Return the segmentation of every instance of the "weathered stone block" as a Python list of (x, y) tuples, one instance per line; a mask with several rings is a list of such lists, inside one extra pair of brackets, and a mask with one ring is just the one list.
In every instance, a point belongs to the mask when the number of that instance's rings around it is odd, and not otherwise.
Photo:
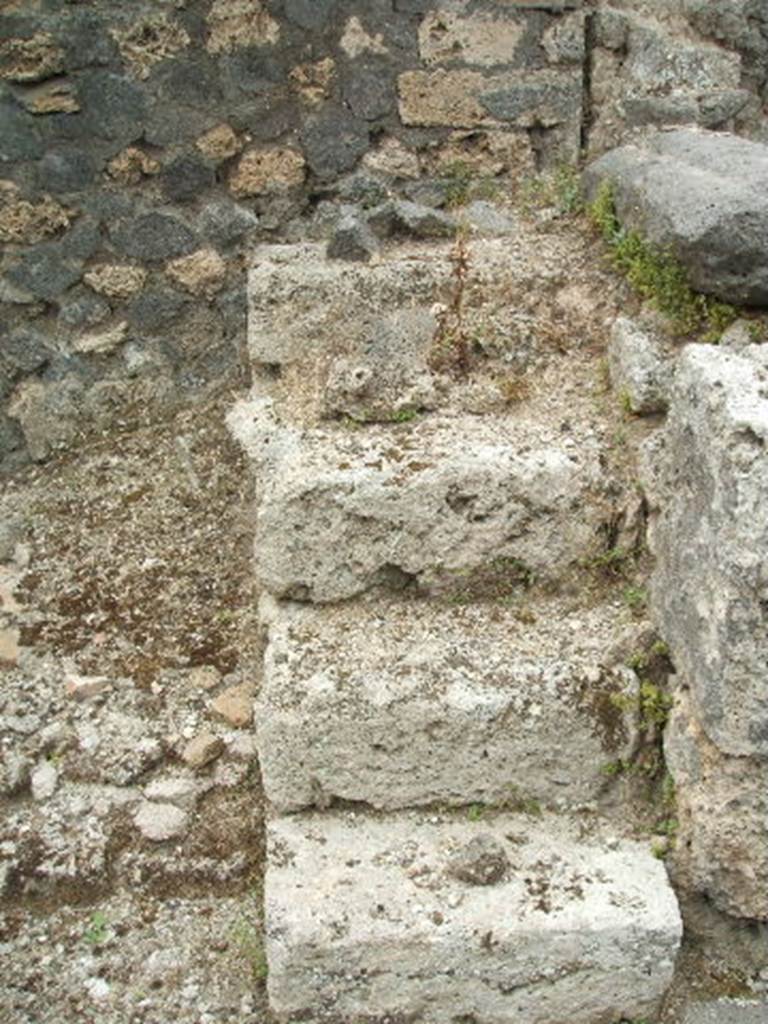
[(441, 71), (408, 71), (400, 75), (398, 82), (401, 118), (405, 124), (425, 126), (476, 127), (498, 127), (504, 124), (525, 127), (571, 124), (576, 131), (580, 123), (582, 102), (582, 80), (580, 71), (549, 70), (517, 72), (500, 72), (488, 75), (468, 69)]
[[(496, 608), (490, 617), (487, 604), (443, 607), (399, 601), (321, 609), (264, 601), (261, 610), (269, 632), (264, 678), (255, 713), (260, 763), (266, 795), (280, 812), (327, 805), (335, 798), (364, 802), (381, 809), (433, 804), (459, 805), (471, 802), (511, 806), (572, 806), (594, 800), (605, 787), (604, 764), (630, 757), (636, 738), (635, 716), (626, 709), (635, 706), (637, 676), (606, 658), (621, 631), (631, 627), (626, 613), (606, 606), (575, 613), (552, 601), (529, 604), (525, 623), (520, 621), (519, 610)], [(513, 566), (499, 564), (494, 571), (493, 585), (521, 594)]]
[(663, 248), (671, 248), (686, 268), (692, 287), (730, 302), (759, 305), (768, 303), (768, 177), (768, 147), (736, 136), (686, 129), (655, 134), (643, 148), (628, 145), (609, 153), (591, 165), (584, 174), (587, 192), (593, 196), (602, 181), (613, 181), (617, 213), (622, 224), (639, 230), (647, 239)]
[(308, 431), (286, 450), (262, 483), (256, 530), (257, 570), (262, 586), (275, 595), (319, 602), (343, 600), (392, 579), (417, 583), (427, 591), (436, 588), (447, 574), (473, 570), (499, 558), (515, 559), (534, 574), (553, 580), (575, 562), (594, 553), (603, 515), (599, 498), (603, 479), (596, 442), (587, 439), (577, 448), (565, 444), (556, 429), (512, 416), (481, 420), (471, 416), (434, 416), (408, 424), (407, 429), (377, 426), (356, 432), (342, 429)]
[(768, 921), (768, 759), (733, 757), (722, 753), (697, 722), (688, 693), (680, 692), (677, 697), (665, 738), (665, 758), (675, 783), (679, 829), (675, 855), (681, 883), (708, 896), (717, 907), (734, 917)]
[(662, 510), (651, 536), (657, 561), (652, 588), (653, 605), (659, 629), (669, 644), (680, 677), (692, 687), (695, 710), (708, 736), (725, 754), (768, 757), (768, 635), (766, 631), (768, 592), (768, 408), (765, 385), (768, 374), (768, 351), (756, 345), (735, 353), (703, 345), (690, 345), (681, 353), (670, 404), (659, 500)]
[(658, 340), (638, 323), (626, 317), (619, 317), (613, 325), (608, 353), (611, 382), (620, 399), (628, 404), (630, 411), (636, 414), (650, 414), (666, 410), (670, 383), (670, 371), (665, 365)]
[(316, 412), (388, 419), (400, 409), (417, 409), (433, 404), (434, 393), (427, 363), (437, 326), (433, 305), (448, 298), (451, 276), (448, 246), (427, 255), (399, 249), (379, 262), (366, 265), (326, 261), (321, 245), (263, 246), (256, 250), (249, 278), (249, 347), (255, 364), (278, 366), (300, 377), (301, 421)]
[(419, 27), (419, 47), (420, 55), (425, 64), (458, 63), (471, 66), (513, 65), (515, 58), (515, 51), (525, 32), (526, 27), (523, 21), (503, 16), (504, 10), (499, 11), (500, 17), (495, 17), (487, 12), (469, 14), (466, 8), (443, 4), (424, 17)]
[[(597, 837), (582, 843), (557, 819), (504, 816), (475, 823), (402, 815), (374, 821), (357, 815), (311, 816), (273, 820), (269, 826), (265, 903), (270, 1002), (281, 1021), (363, 1020), (374, 1007), (382, 1019), (440, 1024), (461, 1019), (484, 1024), (504, 1024), (512, 1018), (531, 1024), (581, 1024), (653, 1016), (671, 979), (682, 928), (677, 905), (662, 864), (638, 843), (614, 840), (611, 849)], [(478, 839), (500, 851), (511, 867), (495, 884), (476, 884), (456, 878), (451, 869), (462, 850), (469, 857)]]

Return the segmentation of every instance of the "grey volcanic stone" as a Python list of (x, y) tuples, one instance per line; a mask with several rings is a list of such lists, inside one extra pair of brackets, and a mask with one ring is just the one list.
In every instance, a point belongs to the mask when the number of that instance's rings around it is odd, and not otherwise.
[(573, 77), (561, 72), (550, 74), (542, 72), (535, 78), (492, 92), (484, 93), (479, 101), (492, 117), (501, 121), (528, 126), (539, 122), (548, 127), (580, 119), (582, 99)]
[(285, 0), (284, 6), (286, 17), (300, 27), (309, 30), (317, 30), (323, 28), (327, 22), (336, 0)]
[(52, 27), (55, 36), (64, 50), (66, 65), (69, 71), (99, 65), (103, 66), (119, 62), (120, 58), (119, 50), (106, 25), (95, 11), (74, 9), (69, 8), (66, 18), (54, 18)]
[(734, 303), (756, 305), (768, 303), (768, 146), (730, 135), (688, 129), (655, 134), (644, 147), (626, 146), (608, 153), (587, 168), (584, 178), (587, 193), (593, 197), (602, 181), (613, 182), (618, 217), (622, 225), (638, 229), (648, 240), (662, 247), (671, 247), (684, 265), (694, 288)]
[(197, 226), (202, 236), (218, 245), (226, 246), (238, 241), (245, 235), (258, 227), (259, 220), (256, 214), (245, 206), (225, 198), (211, 200), (201, 209), (197, 221)]
[[(678, 908), (662, 863), (653, 857), (645, 844), (621, 841), (611, 849), (596, 836), (585, 842), (554, 816), (535, 821), (526, 816), (501, 815), (489, 822), (444, 821), (400, 814), (379, 821), (362, 816), (324, 814), (271, 820), (267, 827), (268, 850), (265, 889), (266, 944), (270, 1003), (280, 1019), (318, 1020), (317, 1009), (329, 1020), (362, 1020), (375, 1008), (380, 1019), (432, 1023), (465, 1020), (494, 1024), (515, 1019), (531, 1024), (578, 1024), (654, 1017), (672, 975), (682, 929)], [(495, 885), (470, 885), (451, 876), (448, 867), (455, 852), (480, 836), (490, 836), (514, 867)]]
[(344, 213), (337, 223), (333, 234), (328, 244), (326, 252), (329, 258), (353, 261), (368, 261), (377, 253), (379, 246), (378, 239), (362, 217), (361, 213), (357, 211)]
[(164, 169), (162, 177), (165, 194), (172, 200), (182, 202), (194, 199), (213, 185), (215, 178), (214, 168), (198, 154), (192, 153), (185, 153), (174, 160)]
[(301, 141), (308, 164), (314, 174), (322, 180), (332, 178), (345, 171), (351, 170), (367, 150), (369, 145), (369, 133), (364, 123), (342, 109), (331, 107), (316, 115), (307, 120), (301, 134)]
[(196, 235), (182, 222), (173, 216), (158, 212), (151, 212), (138, 217), (134, 220), (119, 222), (111, 231), (112, 242), (117, 250), (127, 256), (142, 260), (165, 260), (191, 252), (197, 245)]
[(41, 332), (32, 327), (19, 327), (0, 337), (0, 362), (12, 366), (16, 376), (34, 372), (46, 364), (51, 356), (51, 339)]
[(355, 115), (365, 120), (372, 121), (387, 116), (395, 107), (397, 94), (391, 64), (387, 61), (381, 60), (377, 62), (369, 58), (360, 62), (359, 66), (355, 62), (344, 93), (346, 101)]
[[(630, 757), (638, 736), (633, 708), (637, 695), (637, 676), (605, 655), (618, 633), (632, 627), (608, 605), (575, 614), (556, 602), (531, 603), (533, 623), (521, 624), (514, 609), (498, 610), (491, 621), (486, 606), (416, 606), (394, 598), (365, 604), (321, 609), (263, 599), (259, 610), (268, 632), (264, 679), (255, 714), (261, 771), (266, 795), (280, 812), (325, 805), (336, 799), (359, 801), (381, 809), (423, 805), (461, 806), (471, 802), (536, 808), (539, 803), (565, 809), (595, 800), (605, 787), (604, 764)], [(508, 569), (508, 594), (515, 594), (514, 574)]]
[(77, 148), (72, 147), (58, 151), (47, 152), (38, 165), (38, 183), (42, 189), (55, 193), (76, 191), (84, 188), (94, 180), (103, 163), (92, 154)]
[(650, 537), (657, 562), (652, 583), (652, 602), (660, 633), (669, 642), (678, 674), (692, 689), (696, 714), (709, 738), (727, 755), (768, 757), (768, 636), (764, 627), (768, 606), (768, 402), (765, 383), (768, 378), (768, 348), (754, 345), (737, 352), (702, 345), (689, 345), (679, 359), (664, 438), (665, 452), (661, 468), (660, 513)]
[(60, 248), (55, 245), (42, 245), (25, 252), (19, 261), (8, 270), (7, 278), (33, 295), (46, 300), (52, 300), (81, 278), (83, 263), (79, 260), (64, 260)]
[(34, 117), (24, 110), (9, 93), (4, 94), (0, 85), (0, 161), (7, 162), (21, 160), (33, 160), (38, 158), (45, 152), (39, 129)]
[(146, 115), (146, 96), (141, 86), (127, 78), (105, 70), (91, 70), (83, 73), (79, 83), (79, 95), (82, 112), (77, 117), (85, 119), (92, 133), (105, 139), (127, 143), (141, 137)]
[(96, 294), (90, 289), (75, 289), (67, 294), (60, 306), (58, 318), (59, 323), (66, 327), (75, 328), (94, 325), (103, 321), (111, 312), (110, 304), (102, 297)]
[(153, 332), (163, 329), (176, 320), (190, 300), (177, 292), (167, 288), (148, 288), (143, 290), (132, 299), (128, 307), (128, 319), (130, 323), (141, 331)]
[(768, 1017), (768, 1002), (763, 1000), (757, 1001), (742, 999), (720, 999), (715, 1001), (705, 1002), (696, 1002), (689, 1005), (683, 1018), (683, 1024), (763, 1024)]
[(457, 224), (453, 217), (433, 208), (405, 200), (392, 200), (373, 210), (368, 219), (369, 224), (379, 237), (384, 238), (395, 236), (411, 236), (417, 238), (453, 238), (457, 229)]

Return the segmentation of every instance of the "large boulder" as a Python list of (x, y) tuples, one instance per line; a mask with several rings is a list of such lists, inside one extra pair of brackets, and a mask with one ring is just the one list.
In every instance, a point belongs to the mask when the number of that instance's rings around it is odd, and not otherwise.
[(768, 304), (768, 146), (727, 134), (685, 129), (654, 134), (641, 145), (626, 145), (606, 154), (588, 167), (583, 178), (588, 198), (594, 198), (602, 182), (609, 181), (613, 185), (617, 216), (622, 226), (638, 230), (649, 242), (673, 251), (685, 268), (693, 288), (732, 303), (759, 306)]
[(650, 480), (651, 493), (662, 508), (650, 536), (657, 563), (652, 586), (652, 602), (659, 629), (668, 642), (680, 677), (692, 687), (695, 712), (708, 736), (726, 755), (768, 757), (768, 499), (768, 348), (754, 345), (735, 353), (704, 345), (689, 345), (680, 356), (656, 480)]

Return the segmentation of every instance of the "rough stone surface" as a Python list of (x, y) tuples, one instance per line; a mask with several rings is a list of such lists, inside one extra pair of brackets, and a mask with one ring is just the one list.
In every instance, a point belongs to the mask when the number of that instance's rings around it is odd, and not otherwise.
[(279, 40), (280, 26), (270, 15), (265, 4), (260, 0), (215, 0), (207, 16), (209, 31), (207, 47), (212, 53), (229, 52), (240, 47), (269, 44), (274, 44)]
[[(552, 818), (533, 824), (530, 818), (505, 816), (473, 825), (465, 821), (432, 823), (407, 815), (380, 821), (351, 816), (313, 816), (275, 820), (269, 824), (265, 901), (270, 1000), (277, 1014), (310, 1020), (355, 1018), (375, 1011), (392, 1019), (417, 1020), (430, 1024), (463, 1017), (485, 1024), (501, 1024), (512, 1013), (532, 1024), (589, 1024), (594, 1021), (653, 1016), (671, 977), (682, 929), (679, 913), (663, 867), (641, 845), (624, 840), (611, 851), (598, 840), (578, 843)], [(506, 878), (491, 886), (467, 884), (451, 876), (449, 866), (456, 850), (480, 836), (491, 836), (513, 866)]]
[(305, 161), (301, 154), (293, 149), (280, 147), (246, 150), (229, 178), (231, 191), (238, 197), (244, 197), (284, 191), (302, 185), (305, 175)]
[(254, 696), (252, 687), (246, 684), (227, 688), (213, 700), (211, 707), (214, 714), (232, 726), (238, 728), (245, 728), (250, 725), (253, 717), (253, 704)]
[(460, 881), (466, 882), (472, 885), (493, 885), (501, 881), (511, 865), (504, 847), (491, 835), (480, 834), (474, 837), (451, 854), (447, 867), (447, 873)]
[(241, 144), (236, 133), (228, 123), (222, 123), (211, 128), (196, 140), (196, 145), (200, 152), (209, 159), (217, 163), (236, 155), (241, 148)]
[(111, 298), (126, 299), (142, 289), (147, 277), (147, 272), (141, 266), (118, 264), (103, 264), (88, 271), (84, 276), (84, 281), (97, 292)]
[(696, 712), (708, 736), (725, 754), (768, 757), (768, 684), (763, 668), (768, 657), (765, 623), (768, 535), (764, 510), (768, 501), (768, 401), (764, 390), (768, 372), (768, 353), (758, 345), (737, 353), (702, 345), (689, 345), (680, 356), (671, 399), (662, 470), (662, 510), (650, 536), (657, 561), (651, 594), (659, 630), (670, 645), (679, 676), (692, 687)]
[(357, 162), (368, 150), (370, 143), (369, 131), (366, 124), (346, 109), (329, 105), (322, 111), (312, 115), (307, 120), (301, 136), (302, 145), (311, 171), (321, 180), (331, 179), (353, 168)]
[(661, 247), (670, 247), (682, 262), (694, 288), (738, 304), (768, 305), (768, 248), (765, 243), (768, 226), (768, 147), (726, 134), (681, 130), (653, 135), (646, 147), (626, 146), (607, 154), (588, 168), (584, 175), (588, 193), (593, 196), (602, 181), (613, 182), (617, 213), (621, 224), (638, 229), (647, 239)]
[(67, 227), (71, 218), (67, 210), (49, 196), (35, 202), (22, 197), (18, 188), (9, 183), (4, 187), (0, 186), (0, 241), (8, 243), (34, 243)]
[(687, 1009), (682, 1024), (763, 1024), (768, 1014), (768, 1001), (754, 1001), (743, 999), (721, 999), (716, 1001), (706, 1002), (696, 1002)]
[(209, 732), (199, 734), (189, 741), (184, 748), (182, 758), (190, 767), (199, 768), (206, 766), (216, 759), (223, 752), (224, 744), (221, 738)]
[(663, 412), (667, 406), (670, 371), (664, 362), (660, 346), (657, 339), (637, 322), (621, 316), (613, 325), (608, 355), (611, 380), (614, 389), (627, 404), (630, 411), (636, 414), (649, 414)]
[(451, 238), (456, 234), (457, 224), (454, 218), (447, 214), (413, 202), (399, 200), (386, 203), (372, 212), (369, 218), (369, 224), (378, 235), (383, 238), (403, 235), (418, 238)]
[(156, 212), (145, 214), (134, 220), (120, 222), (111, 229), (112, 242), (117, 250), (129, 257), (140, 260), (163, 260), (187, 254), (195, 248), (195, 237), (192, 231), (181, 221), (167, 214)]
[(166, 268), (169, 276), (186, 290), (195, 295), (213, 295), (223, 287), (226, 274), (226, 263), (219, 253), (212, 249), (206, 248), (171, 261)]
[(141, 804), (134, 817), (134, 823), (146, 839), (157, 842), (166, 841), (180, 836), (185, 830), (188, 820), (187, 812), (173, 804), (147, 801)]
[(280, 365), (289, 381), (294, 373), (304, 379), (304, 413), (318, 408), (330, 415), (342, 413), (363, 419), (389, 419), (400, 410), (433, 406), (434, 392), (427, 365), (438, 324), (433, 304), (449, 299), (451, 272), (448, 249), (437, 249), (416, 259), (411, 251), (389, 253), (386, 259), (368, 264), (326, 261), (321, 245), (267, 246), (257, 249), (249, 276), (249, 350), (255, 364)]
[[(577, 805), (594, 799), (605, 786), (604, 764), (629, 757), (636, 740), (636, 724), (631, 710), (637, 681), (633, 673), (609, 661), (605, 653), (630, 626), (628, 615), (608, 607), (570, 614), (556, 603), (530, 602), (526, 624), (520, 622), (517, 608), (498, 612), (490, 622), (483, 606), (434, 608), (395, 601), (321, 610), (265, 602), (262, 612), (268, 623), (269, 642), (265, 656), (265, 675), (255, 714), (262, 775), (267, 796), (280, 811), (292, 811), (341, 798), (384, 808), (436, 804)], [(523, 592), (511, 569), (501, 570), (501, 586), (520, 599)]]
[(55, 792), (58, 780), (58, 773), (55, 766), (49, 761), (42, 761), (31, 773), (30, 781), (33, 798), (38, 801), (46, 800), (52, 796)]
[(768, 921), (768, 760), (730, 756), (722, 753), (698, 724), (687, 693), (680, 693), (677, 698), (665, 739), (666, 762), (675, 782), (679, 829), (674, 858), (687, 886), (704, 894), (719, 908), (733, 917)]
[(581, 115), (580, 74), (566, 71), (538, 71), (525, 74), (507, 72), (488, 75), (472, 70), (441, 70), (434, 71), (407, 71), (399, 77), (400, 114), (404, 124), (424, 126), (472, 127), (511, 125), (528, 128), (538, 123), (548, 127), (579, 120)]
[(333, 259), (367, 262), (375, 255), (379, 248), (377, 238), (360, 214), (355, 212), (349, 212), (340, 217), (326, 250), (327, 256)]
[(275, 595), (323, 602), (345, 599), (394, 578), (432, 589), (447, 574), (470, 571), (500, 558), (515, 559), (538, 577), (555, 579), (575, 562), (591, 555), (600, 529), (600, 472), (597, 449), (587, 442), (580, 449), (564, 446), (556, 432), (513, 416), (488, 422), (467, 416), (456, 418), (431, 417), (400, 431), (375, 426), (358, 435), (348, 431), (308, 431), (298, 445), (290, 446), (263, 483), (256, 529), (257, 571), (261, 584)]
[(444, 5), (440, 10), (429, 12), (419, 25), (419, 42), (420, 54), (425, 64), (429, 65), (460, 61), (472, 66), (508, 65), (514, 61), (515, 51), (525, 32), (525, 24), (521, 21), (492, 16), (485, 12), (466, 16)]

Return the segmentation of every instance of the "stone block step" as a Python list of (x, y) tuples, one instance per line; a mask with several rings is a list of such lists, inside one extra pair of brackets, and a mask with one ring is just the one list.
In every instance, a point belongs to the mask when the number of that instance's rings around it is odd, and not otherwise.
[(274, 1011), (282, 1021), (394, 1021), (445, 1024), (471, 1020), (475, 1024), (596, 1024), (652, 1018), (671, 979), (682, 930), (678, 908), (663, 865), (641, 843), (594, 837), (580, 840), (578, 826), (563, 819), (503, 815), (478, 822), (403, 814), (378, 820), (359, 815), (310, 815), (277, 819), (269, 824), (265, 902), (269, 997)]
[(259, 756), (265, 793), (278, 811), (289, 812), (339, 799), (364, 802), (377, 808), (479, 803), (517, 807), (571, 807), (594, 801), (606, 787), (606, 766), (630, 757), (637, 739), (637, 677), (612, 653), (623, 636), (623, 650), (632, 649), (639, 626), (624, 605), (607, 605), (571, 612), (563, 601), (541, 600), (514, 607), (489, 603), (463, 606), (394, 599), (325, 608), (261, 601), (269, 635), (263, 682), (256, 709)]
[[(531, 261), (531, 246), (522, 241), (526, 228), (517, 223), (512, 238), (470, 240), (464, 245), (461, 278), (457, 277), (456, 249), (451, 241), (425, 244), (413, 240), (388, 246), (379, 258), (366, 264), (326, 258), (324, 246), (318, 244), (262, 245), (255, 250), (249, 274), (248, 338), (256, 390), (260, 396), (274, 398), (282, 420), (304, 426), (345, 415), (359, 421), (387, 421), (415, 410), (440, 408), (465, 391), (469, 406), (492, 399), (503, 406), (504, 381), (519, 387), (521, 373), (535, 364), (539, 371), (553, 353), (545, 332), (535, 332), (524, 297), (546, 292), (558, 285), (552, 260)], [(468, 346), (484, 353), (475, 369), (495, 367), (491, 375), (497, 382), (484, 389), (476, 374), (461, 383), (433, 371), (450, 366), (460, 332)]]
[(496, 559), (514, 559), (520, 571), (545, 579), (558, 578), (571, 564), (597, 552), (609, 513), (608, 482), (601, 469), (599, 440), (587, 432), (577, 441), (562, 437), (555, 425), (526, 419), (519, 415), (488, 417), (433, 415), (404, 425), (294, 432), (263, 426), (265, 403), (254, 402), (249, 425), (247, 408), (240, 406), (236, 429), (247, 450), (254, 451), (248, 433), (261, 436), (279, 454), (262, 468), (256, 527), (257, 572), (261, 586), (278, 597), (319, 602), (344, 600), (380, 584), (416, 582), (422, 590), (432, 590), (452, 575), (492, 564)]

